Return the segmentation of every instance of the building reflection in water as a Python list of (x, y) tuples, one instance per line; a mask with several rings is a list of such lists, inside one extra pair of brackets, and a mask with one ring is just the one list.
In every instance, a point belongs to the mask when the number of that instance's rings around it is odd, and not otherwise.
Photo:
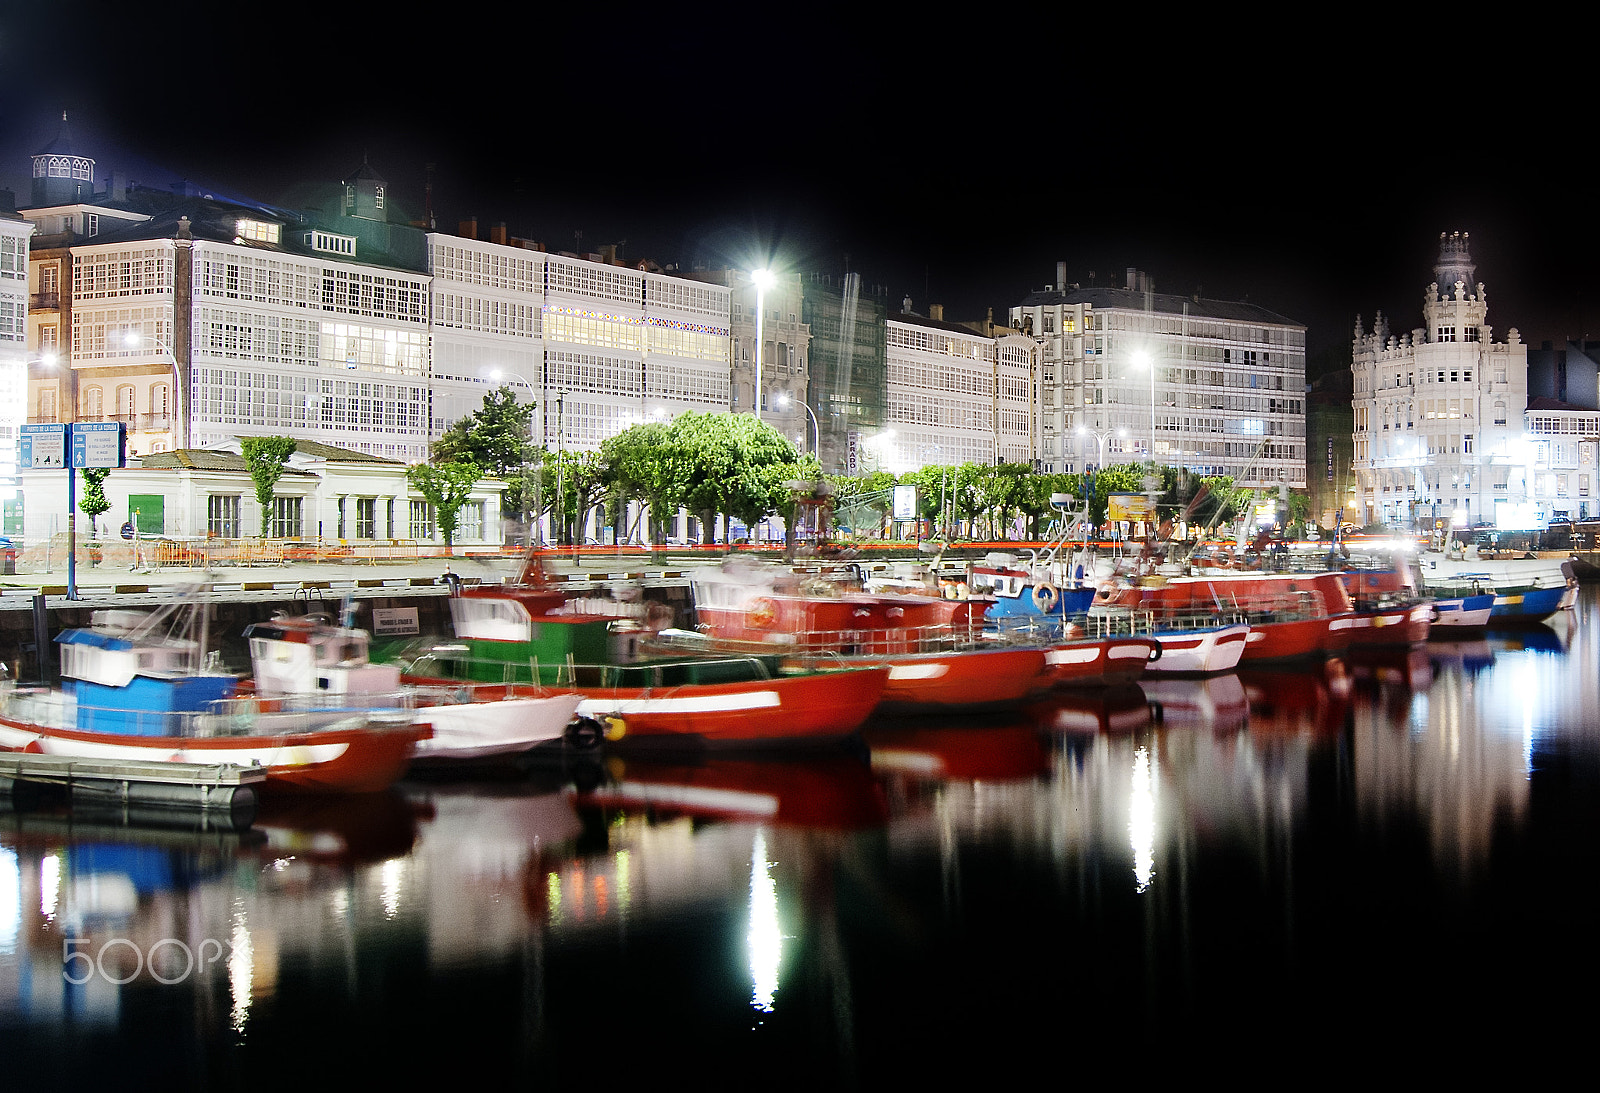
[(699, 985), (765, 1034), (798, 1013), (827, 1032), (840, 1058), (853, 1057), (855, 1003), (888, 945), (909, 954), (903, 971), (994, 913), (1031, 946), (1059, 920), (1081, 929), (1114, 930), (1131, 921), (1148, 965), (1203, 966), (1206, 935), (1196, 924), (1224, 888), (1291, 938), (1311, 883), (1308, 847), (1403, 830), (1424, 832), (1434, 874), (1454, 878), (1488, 870), (1497, 834), (1528, 824), (1536, 774), (1553, 749), (1600, 734), (1588, 711), (1600, 703), (1594, 625), (1582, 621), (1278, 670), (1253, 669), (1203, 680), (1169, 680), (1059, 697), (1011, 717), (875, 722), (863, 734), (870, 756), (615, 762), (581, 790), (557, 777), (525, 782), (414, 785), (370, 800), (266, 809), (252, 832), (137, 830), (50, 816), (0, 812), (0, 1015), (14, 1024), (124, 1026), (129, 992), (153, 989), (148, 969), (125, 985), (62, 982), (62, 937), (84, 937), (93, 951), (120, 937), (146, 950), (160, 939), (227, 942), (227, 955), (189, 983), (195, 1035), (231, 1034), (246, 1043), (282, 1023), (280, 1000), (322, 991), (368, 1007), (384, 1007), (384, 976), (364, 973), (376, 953), (437, 978), (517, 968), (523, 1046), (548, 1045), (581, 951), (625, 968), (647, 944), (685, 947)]

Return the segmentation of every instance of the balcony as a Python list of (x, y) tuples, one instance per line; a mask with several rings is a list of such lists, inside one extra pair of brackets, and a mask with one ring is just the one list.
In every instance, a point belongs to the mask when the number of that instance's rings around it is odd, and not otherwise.
[[(112, 415), (82, 415), (75, 420), (82, 423), (121, 422), (125, 423), (129, 432), (170, 432), (174, 427), (173, 415), (169, 413), (154, 414)], [(66, 422), (75, 419), (59, 414), (48, 416), (31, 416), (27, 418), (27, 424), (50, 424)]]
[(51, 311), (60, 309), (60, 292), (39, 292), (30, 294), (29, 311)]

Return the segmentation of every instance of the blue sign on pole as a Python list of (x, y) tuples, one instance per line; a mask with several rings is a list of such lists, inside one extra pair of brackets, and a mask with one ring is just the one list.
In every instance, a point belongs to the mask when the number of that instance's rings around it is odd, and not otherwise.
[(23, 424), (19, 436), (19, 468), (24, 469), (63, 469), (66, 465), (66, 424)]
[(88, 423), (74, 423), (71, 427), (71, 466), (75, 468), (119, 468), (125, 466), (125, 424), (120, 422), (92, 422)]

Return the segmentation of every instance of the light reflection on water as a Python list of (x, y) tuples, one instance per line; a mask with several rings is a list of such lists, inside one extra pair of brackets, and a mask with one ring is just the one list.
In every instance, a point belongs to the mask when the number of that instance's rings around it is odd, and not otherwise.
[[(1467, 940), (1484, 966), (1516, 963), (1485, 940), (1486, 922), (1518, 933), (1522, 883), (1546, 854), (1593, 863), (1592, 840), (1537, 821), (1594, 808), (1563, 788), (1597, 783), (1596, 596), (1586, 588), (1576, 616), (1556, 625), (1320, 664), (1063, 696), (1011, 717), (880, 723), (864, 733), (870, 756), (612, 762), (597, 788), (580, 792), (557, 771), (525, 781), (418, 785), (363, 801), (296, 805), (269, 812), (246, 837), (135, 830), (44, 815), (0, 813), (0, 1037), (84, 1048), (78, 1066), (110, 1068), (135, 1037), (165, 1036), (214, 1085), (234, 1084), (240, 1064), (297, 1049), (324, 1021), (358, 1019), (370, 1041), (413, 1059), (450, 1040), (477, 1044), (479, 1065), (577, 1073), (578, 1044), (604, 1026), (614, 1069), (679, 1035), (704, 1038), (710, 1073), (752, 1057), (827, 1082), (898, 1073), (915, 1045), (935, 1043), (953, 1059), (1006, 1029), (1019, 1050), (1066, 1022), (1091, 1042), (1114, 1042), (1122, 1014), (1170, 1037), (1220, 1031), (1221, 1000), (1301, 1012), (1310, 1028), (1365, 992), (1382, 1008), (1401, 977), (1419, 1004), (1489, 1003), (1490, 988), (1444, 981)], [(61, 943), (69, 930), (95, 952), (114, 938), (226, 942), (227, 957), (185, 984), (62, 987)], [(1564, 938), (1569, 964), (1591, 969), (1595, 945)], [(1526, 911), (1529, 920), (1566, 922), (1566, 903)], [(424, 1041), (409, 1033), (420, 1020), (452, 1030)], [(105, 1039), (79, 1041), (94, 1014)], [(1277, 1019), (1263, 1018), (1281, 1040), (1297, 1035)], [(162, 1013), (154, 1032), (130, 1014)]]

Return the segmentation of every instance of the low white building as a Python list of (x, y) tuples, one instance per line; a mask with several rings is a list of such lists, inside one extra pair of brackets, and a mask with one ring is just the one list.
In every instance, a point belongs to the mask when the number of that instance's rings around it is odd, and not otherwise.
[[(435, 511), (408, 482), (404, 462), (300, 439), (277, 485), (266, 538), (323, 549), (344, 547), (381, 556), (380, 547), (432, 547), (443, 543)], [(77, 523), (78, 538), (118, 539), (124, 523), (136, 524), (141, 539), (167, 539), (181, 544), (216, 543), (262, 537), (262, 517), (238, 438), (221, 447), (154, 453), (109, 473), (103, 486), (111, 507), (97, 519), (95, 532), (80, 511)], [(67, 472), (24, 470), (21, 475), (29, 500), (22, 537), (26, 547), (57, 541), (67, 530)], [(503, 541), (499, 494), (505, 485), (496, 479), (480, 479), (460, 513), (455, 543), (458, 548), (498, 547)], [(83, 496), (81, 477), (76, 494)]]
[(1531, 522), (1543, 527), (1553, 519), (1583, 520), (1600, 515), (1600, 496), (1597, 492), (1597, 460), (1600, 456), (1600, 411), (1545, 398), (1530, 398), (1524, 418), (1526, 468), (1521, 468), (1524, 498), (1532, 506)]

